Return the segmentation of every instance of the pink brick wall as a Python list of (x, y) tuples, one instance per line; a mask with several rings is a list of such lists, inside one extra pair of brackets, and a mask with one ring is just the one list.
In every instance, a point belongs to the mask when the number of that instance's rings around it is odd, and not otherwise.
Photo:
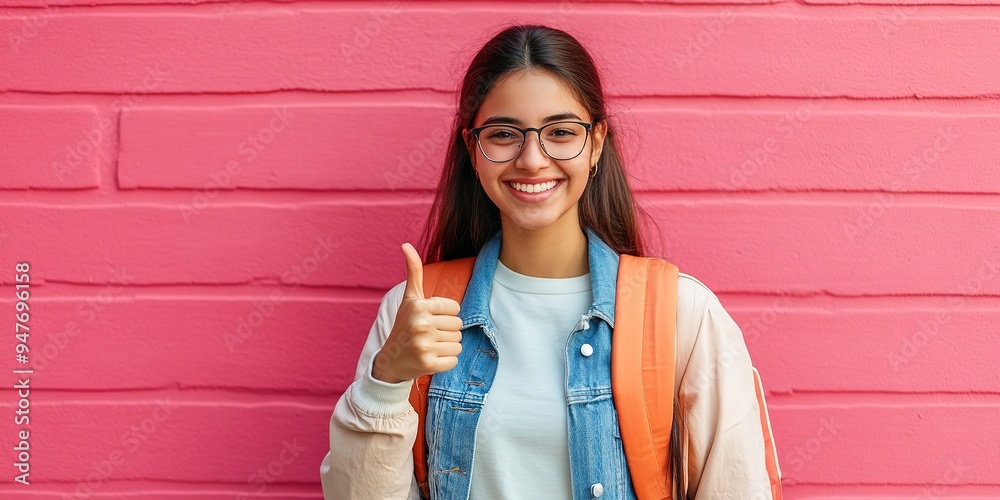
[(1000, 4), (995, 0), (728, 0), (637, 2), (350, 2), (316, 0), (236, 3), (159, 0), (0, 0), (0, 316), (5, 318), (1, 370), (18, 369), (12, 327), (15, 262), (31, 262), (30, 487), (14, 483), (17, 391), (4, 392), (0, 420), (6, 451), (0, 498), (55, 499), (76, 491), (79, 498), (320, 498), (318, 467), (326, 449), (329, 412), (348, 383), (382, 293), (406, 275), (398, 244), (416, 239), (440, 165), (456, 79), (477, 47), (506, 20), (549, 23), (571, 31), (593, 50), (601, 64), (640, 197), (659, 221), (653, 250), (713, 287), (742, 326), (751, 352), (764, 377), (788, 498), (1000, 498), (1000, 208)]

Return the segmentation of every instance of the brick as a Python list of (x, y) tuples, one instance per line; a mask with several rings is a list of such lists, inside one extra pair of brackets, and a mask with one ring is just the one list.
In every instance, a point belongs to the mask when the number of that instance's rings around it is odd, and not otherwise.
[[(359, 355), (375, 318), (379, 300), (350, 299), (323, 300), (302, 298), (291, 287), (264, 287), (256, 296), (153, 299), (124, 288), (107, 286), (95, 290), (91, 297), (68, 299), (50, 298), (38, 291), (32, 302), (31, 329), (40, 333), (29, 338), (31, 366), (35, 371), (32, 381), (49, 390), (83, 390), (88, 391), (154, 389), (165, 387), (208, 388), (275, 393), (341, 394), (353, 380)], [(13, 353), (16, 340), (11, 335), (1, 343)]]
[[(227, 206), (199, 191), (179, 204), (41, 207), (26, 205), (8, 205), (0, 209), (0, 228), (17, 237), (21, 252), (0, 254), (0, 262), (12, 269), (15, 261), (28, 260), (36, 270), (31, 280), (43, 283), (49, 279), (100, 285), (170, 283), (246, 284), (259, 279), (289, 285), (373, 285), (373, 276), (381, 276), (387, 284), (406, 271), (400, 247), (394, 240), (407, 234), (416, 221), (412, 205), (404, 201), (380, 207), (363, 204), (308, 206), (281, 205)], [(396, 267), (378, 267), (392, 260), (398, 261)], [(67, 246), (75, 249), (66, 253)]]
[(856, 196), (828, 198), (824, 202), (808, 196), (793, 201), (788, 197), (730, 197), (729, 201), (675, 202), (652, 196), (653, 201), (643, 201), (657, 225), (645, 223), (651, 253), (678, 264), (680, 269), (699, 278), (715, 291), (802, 295), (817, 294), (848, 295), (911, 295), (928, 294), (995, 295), (1000, 289), (1000, 249), (996, 241), (980, 236), (1000, 232), (1000, 219), (987, 202), (982, 206), (953, 204), (946, 201), (913, 201), (904, 195), (888, 193), (867, 193)]
[(415, 106), (402, 109), (387, 106), (349, 105), (338, 106), (262, 106), (231, 108), (167, 108), (137, 109), (122, 119), (122, 152), (119, 158), (119, 181), (122, 188), (152, 187), (161, 188), (233, 189), (244, 187), (259, 189), (408, 189), (429, 188), (436, 184), (450, 131), (451, 120), (442, 106)]
[[(258, 473), (257, 488), (263, 483), (259, 471), (278, 461), (269, 477), (288, 483), (318, 483), (318, 465), (329, 449), (328, 426), (335, 399), (326, 407), (288, 402), (264, 401), (257, 403), (226, 402), (224, 393), (203, 401), (151, 395), (147, 400), (132, 400), (118, 396), (96, 401), (64, 401), (39, 389), (31, 394), (31, 420), (28, 425), (30, 446), (31, 482), (38, 483), (66, 482), (73, 491), (93, 473), (104, 477), (103, 483), (132, 480), (229, 483), (248, 486), (251, 476)], [(22, 426), (14, 426), (12, 417), (0, 425), (7, 435), (13, 437)], [(13, 415), (12, 402), (4, 402), (4, 410)], [(101, 484), (93, 484), (92, 493), (101, 492)], [(287, 445), (290, 451), (284, 453), (285, 463), (281, 463), (282, 453)]]
[[(191, 4), (190, 0), (0, 0), (0, 6), (28, 6), (32, 7), (51, 6), (92, 5), (153, 5), (176, 4), (184, 5)], [(249, 8), (231, 0), (199, 0), (199, 4), (210, 6), (211, 10), (221, 16), (230, 15)], [(726, 4), (731, 3), (739, 4), (752, 3), (779, 3), (774, 0), (708, 0), (708, 2), (689, 0), (652, 0), (643, 3), (655, 4), (716, 3)], [(567, 12), (572, 12), (573, 6), (559, 5), (553, 12), (552, 17), (553, 19)], [(480, 4), (491, 5), (488, 1), (466, 3), (470, 5)], [(278, 3), (292, 3), (296, 0), (274, 0)]]
[[(387, 3), (365, 10), (332, 7), (304, 14), (290, 9), (253, 8), (222, 15), (207, 8), (197, 12), (132, 13), (54, 14), (35, 35), (11, 51), (0, 52), (0, 66), (20, 69), (0, 75), (0, 90), (142, 93), (155, 92), (262, 92), (291, 89), (345, 91), (422, 88), (454, 92), (457, 76), (477, 46), (496, 25), (496, 20), (512, 12), (506, 8), (445, 11), (438, 8)], [(998, 48), (994, 19), (982, 17), (953, 17), (949, 8), (929, 7), (924, 16), (910, 18), (904, 29), (888, 30), (876, 12), (860, 16), (773, 16), (750, 13), (734, 8), (708, 13), (693, 6), (690, 12), (617, 9), (553, 13), (549, 6), (520, 6), (517, 11), (522, 21), (553, 22), (572, 26), (610, 75), (609, 90), (613, 95), (676, 95), (914, 97), (958, 97), (994, 95), (1000, 91), (1000, 59), (991, 56)], [(0, 18), (0, 32), (20, 31), (26, 17)], [(426, 26), (449, 26), (447, 38)], [(419, 64), (414, 61), (444, 61), (438, 64)], [(98, 36), (94, 33), (116, 33), (114, 37)], [(163, 80), (147, 82), (155, 73)], [(74, 43), (80, 39), (91, 39), (89, 44)]]
[[(999, 408), (994, 404), (937, 404), (931, 396), (905, 404), (853, 404), (847, 403), (818, 407), (805, 407), (773, 405), (770, 413), (784, 484), (814, 484), (837, 485), (865, 484), (910, 485), (937, 486), (938, 495), (923, 494), (934, 498), (955, 485), (979, 484), (996, 485), (994, 464), (1000, 459), (1000, 451), (992, 440), (981, 437), (1000, 434), (1000, 422), (994, 417)], [(854, 461), (844, 458), (863, 456), (871, 466), (861, 467)]]
[[(827, 4), (843, 6), (857, 4), (870, 4), (882, 6), (891, 6), (886, 14), (880, 16), (879, 25), (883, 31), (890, 34), (905, 27), (912, 18), (920, 14), (922, 8), (937, 4), (932, 0), (802, 0), (807, 4)], [(998, 0), (950, 0), (947, 6), (986, 5), (996, 5)]]
[(915, 307), (878, 307), (885, 301), (869, 299), (871, 305), (848, 307), (843, 300), (825, 299), (823, 307), (799, 308), (795, 299), (780, 296), (766, 299), (770, 307), (730, 307), (726, 300), (727, 309), (740, 326), (755, 365), (760, 370), (767, 391), (777, 393), (826, 392), (1000, 393), (1000, 379), (992, 375), (997, 351), (995, 344), (995, 325), (1000, 324), (1000, 300), (994, 300), (992, 306), (975, 305), (968, 297), (936, 297), (927, 299), (930, 303)]
[(830, 496), (831, 487), (820, 485), (803, 485), (783, 483), (783, 494), (790, 498), (825, 498), (843, 500), (875, 499), (880, 500), (910, 500), (919, 495), (933, 495), (935, 490), (946, 492), (948, 496), (938, 498), (946, 498), (958, 500), (990, 500), (996, 497), (1000, 491), (1000, 487), (988, 485), (842, 485), (836, 486), (837, 496)]
[(640, 180), (633, 185), (639, 190), (750, 191), (789, 190), (998, 193), (1000, 184), (992, 158), (1000, 158), (1000, 145), (989, 138), (1000, 136), (1000, 115), (958, 115), (954, 114), (887, 112), (841, 106), (819, 98), (802, 102), (728, 112), (692, 111), (646, 107), (636, 109), (634, 114), (641, 145), (631, 141), (625, 147), (639, 155), (627, 168)]
[[(299, 485), (269, 484), (263, 493), (255, 493), (261, 486), (255, 485), (232, 486), (209, 484), (187, 484), (179, 486), (168, 482), (157, 483), (148, 481), (126, 481), (117, 483), (106, 483), (101, 488), (102, 494), (99, 498), (117, 500), (145, 500), (152, 498), (171, 500), (177, 499), (188, 500), (231, 500), (245, 494), (247, 498), (272, 499), (306, 499), (315, 500), (322, 499), (322, 493), (316, 491), (321, 487), (312, 485), (304, 486)], [(65, 500), (72, 497), (75, 485), (35, 485), (25, 492), (23, 484), (6, 488), (0, 487), (0, 495), (4, 498), (20, 498), (32, 500)]]
[(0, 106), (0, 135), (3, 139), (3, 146), (0, 150), (0, 189), (74, 189), (98, 187), (100, 166), (109, 162), (110, 151), (114, 149), (114, 135), (116, 126), (113, 119), (98, 112), (96, 108), (84, 106), (50, 107), (16, 106)]

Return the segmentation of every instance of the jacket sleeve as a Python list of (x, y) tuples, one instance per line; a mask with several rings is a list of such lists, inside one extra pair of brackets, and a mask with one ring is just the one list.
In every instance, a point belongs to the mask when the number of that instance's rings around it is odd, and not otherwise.
[[(751, 361), (741, 330), (716, 297), (707, 287), (692, 279), (694, 299), (679, 302), (678, 318), (687, 317), (678, 322), (678, 353), (690, 352), (679, 386), (678, 395), (682, 411), (682, 441), (686, 442), (688, 498), (698, 500), (734, 498), (753, 500), (771, 500), (773, 496), (767, 464), (764, 436), (771, 431), (763, 428)], [(683, 313), (679, 307), (688, 307)]]
[(341, 396), (335, 406), (329, 425), (330, 450), (324, 458), (320, 469), (323, 495), (326, 500), (420, 500), (419, 490), (414, 474), (412, 447), (415, 440), (418, 422), (417, 416), (408, 401), (412, 380), (391, 384), (371, 377), (371, 368), (374, 357), (385, 342), (392, 327), (405, 287), (405, 280), (392, 288), (383, 296), (378, 312), (359, 359), (354, 380)]

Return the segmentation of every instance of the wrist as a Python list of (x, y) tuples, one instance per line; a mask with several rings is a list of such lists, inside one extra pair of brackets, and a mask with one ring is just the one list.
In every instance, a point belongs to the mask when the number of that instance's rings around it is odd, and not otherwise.
[(409, 399), (412, 388), (412, 381), (407, 380), (396, 383), (391, 383), (375, 378), (372, 374), (375, 369), (373, 356), (365, 375), (356, 380), (349, 390), (351, 403), (358, 411), (367, 415), (379, 417), (399, 417), (412, 410)]
[(392, 384), (398, 383), (407, 380), (399, 377), (392, 372), (389, 361), (383, 356), (383, 352), (381, 349), (376, 355), (373, 361), (371, 372), (372, 377), (380, 381)]

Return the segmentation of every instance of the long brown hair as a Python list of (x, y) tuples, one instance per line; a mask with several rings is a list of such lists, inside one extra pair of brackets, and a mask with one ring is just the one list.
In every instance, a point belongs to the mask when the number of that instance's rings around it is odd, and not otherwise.
[[(423, 240), (428, 242), (425, 263), (477, 255), (486, 241), (501, 226), (499, 210), (485, 192), (475, 174), (462, 129), (473, 125), (472, 121), (486, 97), (498, 82), (515, 71), (536, 69), (548, 71), (563, 80), (575, 93), (594, 121), (608, 118), (600, 76), (590, 55), (575, 38), (561, 30), (539, 25), (516, 25), (505, 29), (487, 42), (474, 57), (463, 79), (449, 147)], [(580, 224), (593, 229), (609, 246), (620, 254), (643, 256), (643, 245), (636, 214), (640, 209), (635, 203), (623, 169), (614, 127), (609, 121), (596, 176), (590, 179), (579, 201)]]
[[(500, 211), (485, 192), (476, 176), (462, 129), (473, 125), (473, 120), (483, 101), (496, 84), (511, 73), (524, 70), (545, 70), (564, 81), (595, 121), (608, 118), (604, 93), (598, 71), (590, 54), (575, 38), (562, 30), (540, 25), (515, 25), (506, 28), (488, 41), (473, 58), (462, 82), (450, 145), (422, 241), (427, 242), (424, 262), (428, 263), (477, 255), (485, 243), (501, 226)], [(608, 120), (602, 152), (597, 164), (597, 173), (588, 183), (578, 204), (581, 227), (591, 227), (616, 253), (643, 256), (644, 247), (636, 214), (648, 215), (635, 202), (623, 168), (614, 125)], [(676, 492), (681, 490), (681, 462), (678, 434), (679, 411), (676, 399), (670, 443), (671, 473)]]

